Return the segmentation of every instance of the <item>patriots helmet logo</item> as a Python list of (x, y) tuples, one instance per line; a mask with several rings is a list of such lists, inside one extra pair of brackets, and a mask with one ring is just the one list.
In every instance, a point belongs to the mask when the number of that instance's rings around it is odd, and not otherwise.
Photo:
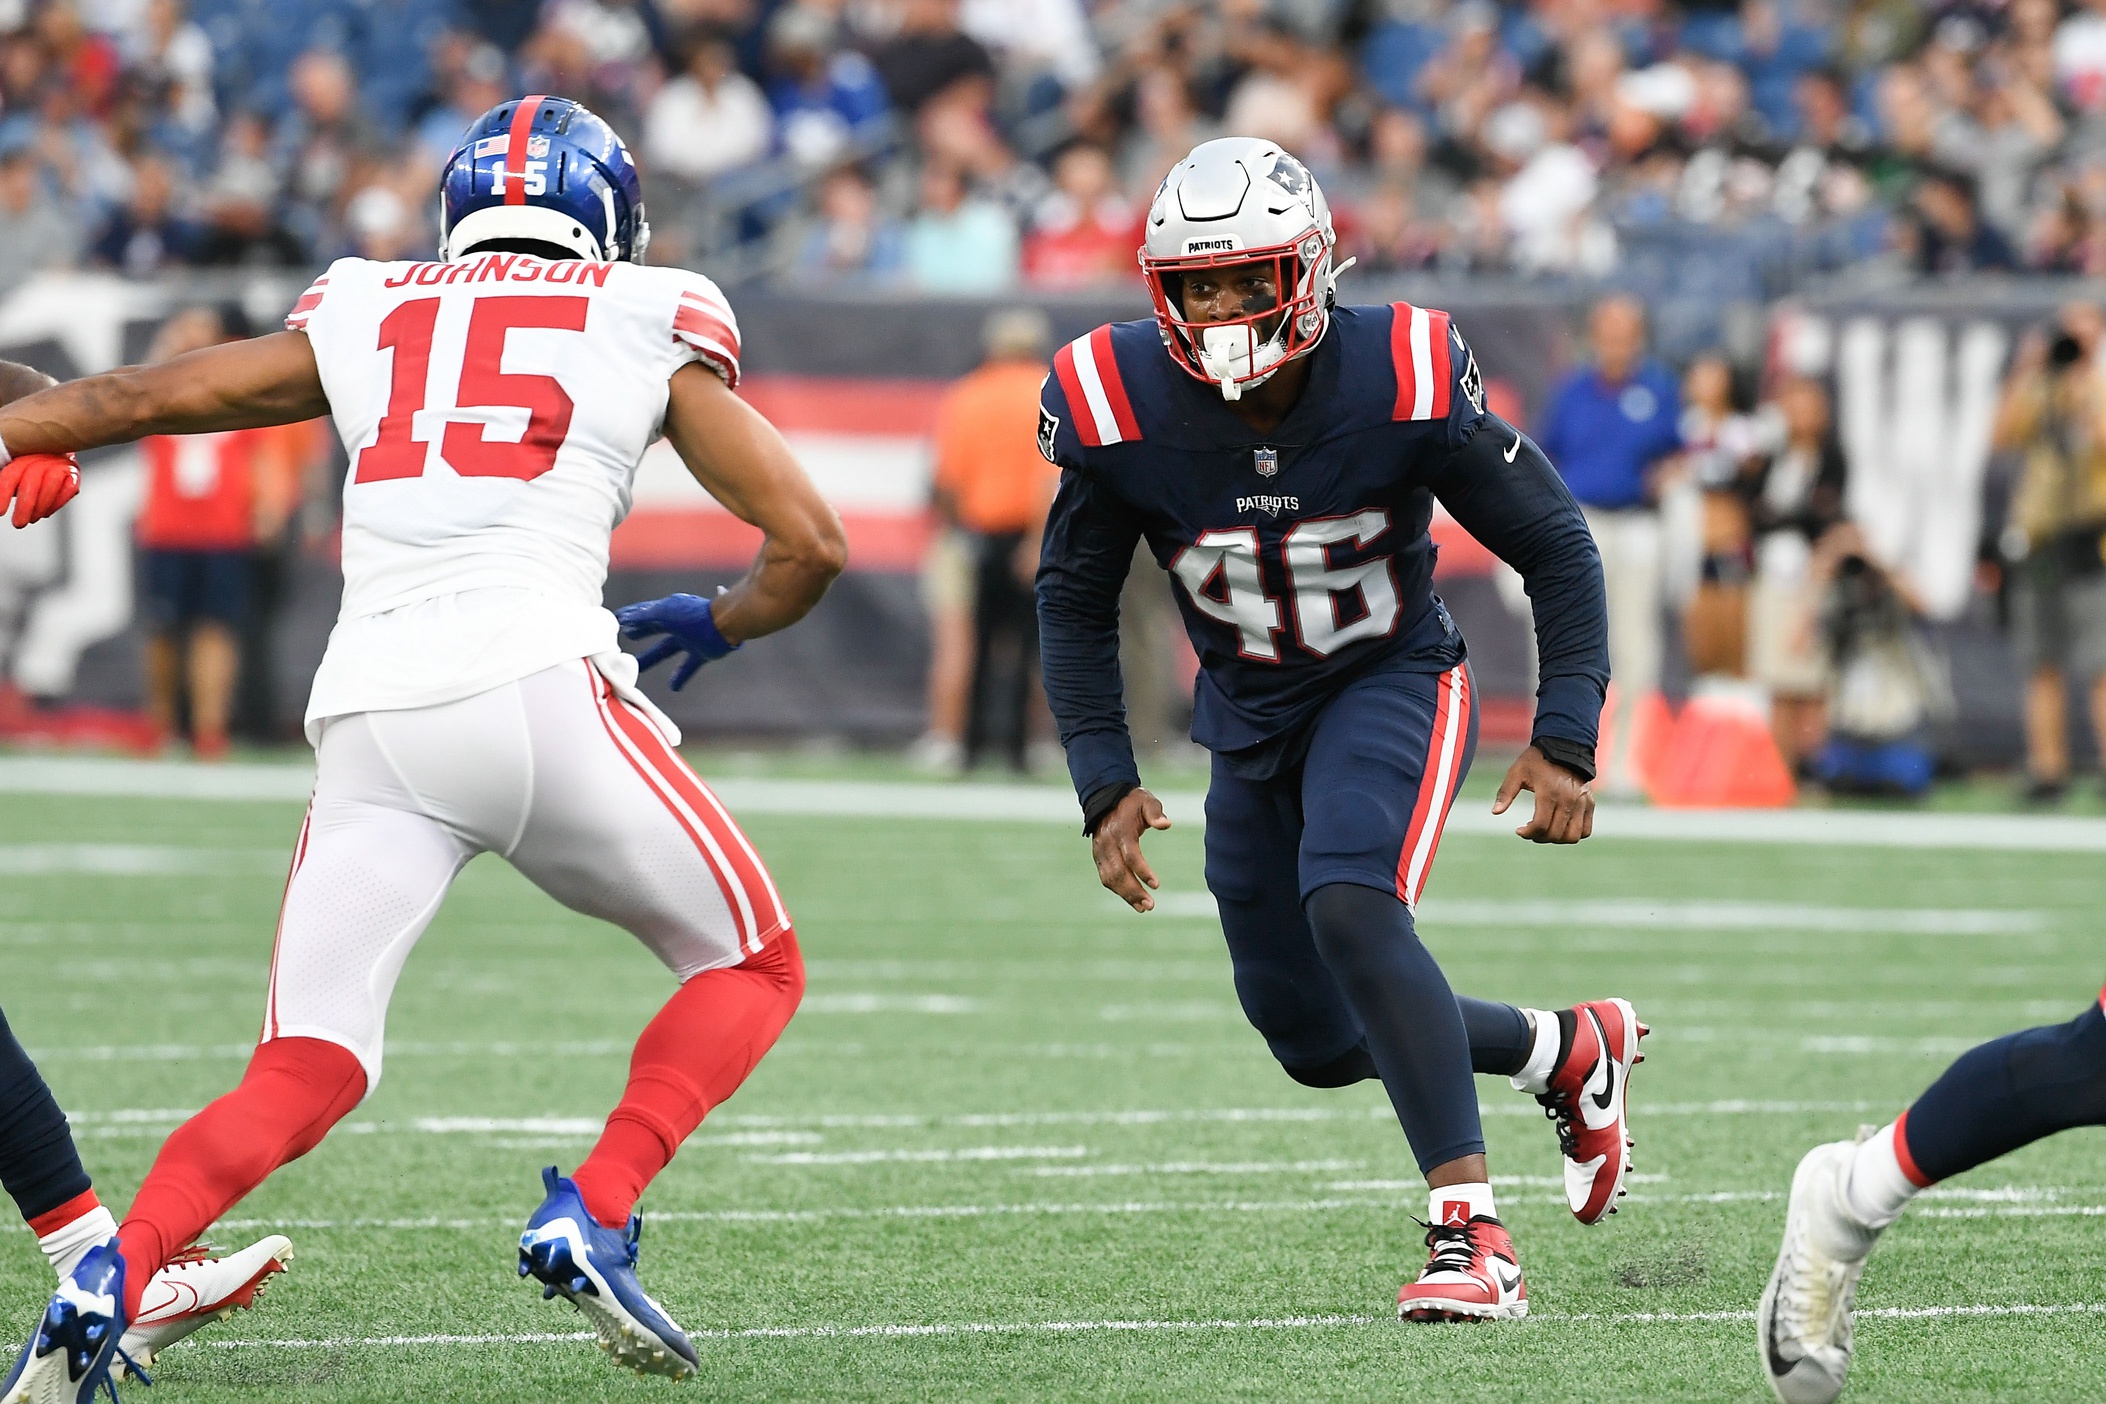
[(1037, 439), (1037, 444), (1040, 454), (1049, 462), (1059, 467), (1055, 449), (1060, 420), (1041, 405), (1039, 416)]
[(1279, 470), (1278, 450), (1270, 448), (1258, 448), (1254, 451), (1254, 467), (1259, 476), (1266, 478), (1273, 478)]

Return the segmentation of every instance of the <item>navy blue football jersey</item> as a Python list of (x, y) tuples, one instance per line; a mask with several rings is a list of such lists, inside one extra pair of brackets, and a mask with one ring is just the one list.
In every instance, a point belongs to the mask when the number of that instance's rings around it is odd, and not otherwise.
[(1401, 305), (1335, 309), (1298, 402), (1270, 435), (1258, 435), (1219, 395), (1170, 360), (1153, 319), (1104, 326), (1061, 349), (1042, 390), (1039, 447), (1063, 473), (1044, 536), (1038, 590), (1045, 682), (1079, 795), (1135, 777), (1117, 669), (1117, 599), (1138, 540), (1174, 578), (1174, 591), (1201, 667), (1192, 736), (1245, 774), (1268, 775), (1289, 756), (1301, 727), (1346, 683), (1374, 672), (1443, 672), (1465, 657), (1464, 640), (1431, 586), (1437, 551), (1428, 533), (1437, 497), (1477, 539), (1522, 571), (1536, 605), (1542, 675), (1536, 731), (1592, 747), (1608, 670), (1599, 560), (1579, 510), (1541, 453), (1485, 407), (1483, 381), (1471, 351), (1444, 312)]

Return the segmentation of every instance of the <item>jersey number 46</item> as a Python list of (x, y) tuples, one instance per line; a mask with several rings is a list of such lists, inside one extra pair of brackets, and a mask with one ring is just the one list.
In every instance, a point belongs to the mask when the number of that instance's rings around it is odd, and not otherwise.
[[(550, 470), (569, 431), (575, 403), (552, 375), (509, 373), (501, 370), (507, 335), (516, 327), (583, 332), (590, 300), (582, 296), (488, 296), (475, 299), (454, 404), (458, 409), (511, 407), (528, 411), (527, 426), (517, 442), (487, 440), (485, 422), (453, 421), (445, 424), (439, 450), (446, 463), (462, 476), (531, 480)], [(358, 451), (352, 477), (354, 483), (421, 477), (430, 444), (414, 437), (414, 419), (426, 407), (434, 331), (441, 300), (425, 297), (404, 302), (381, 321), (377, 348), (393, 351), (389, 401), (374, 440)]]
[[(1386, 555), (1341, 568), (1330, 563), (1331, 547), (1349, 542), (1363, 549), (1390, 530), (1389, 513), (1373, 508), (1346, 517), (1310, 519), (1296, 524), (1279, 545), (1290, 587), (1293, 628), (1303, 649), (1322, 658), (1352, 642), (1389, 635), (1397, 625), (1400, 609), (1398, 589)], [(1241, 656), (1258, 661), (1279, 662), (1278, 633), (1286, 626), (1279, 601), (1265, 591), (1260, 558), (1262, 547), (1256, 528), (1208, 530), (1176, 557), (1170, 567), (1199, 613), (1237, 629)], [(1341, 609), (1341, 596), (1357, 597), (1359, 607), (1349, 613)]]

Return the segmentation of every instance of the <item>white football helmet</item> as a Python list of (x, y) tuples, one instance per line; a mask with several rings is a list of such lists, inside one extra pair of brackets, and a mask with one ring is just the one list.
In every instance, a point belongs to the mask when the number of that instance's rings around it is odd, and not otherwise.
[[(1170, 171), (1150, 204), (1140, 258), (1166, 348), (1178, 365), (1197, 378), (1218, 386), (1227, 401), (1267, 381), (1284, 363), (1313, 351), (1326, 330), (1337, 278), (1353, 260), (1334, 269), (1335, 234), (1327, 201), (1306, 167), (1274, 142), (1230, 136), (1200, 144)], [(1181, 298), (1181, 277), (1190, 270), (1271, 261), (1281, 298), (1275, 307), (1232, 321), (1197, 323), (1185, 319)]]

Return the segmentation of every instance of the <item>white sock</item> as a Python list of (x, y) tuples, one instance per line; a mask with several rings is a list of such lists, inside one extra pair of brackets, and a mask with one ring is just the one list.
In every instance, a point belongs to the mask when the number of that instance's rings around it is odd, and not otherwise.
[(1467, 1182), (1431, 1189), (1429, 1197), (1429, 1222), (1438, 1225), (1463, 1223), (1474, 1217), (1496, 1218), (1492, 1187), (1488, 1182)]
[(1510, 1081), (1516, 1090), (1533, 1095), (1541, 1095), (1548, 1090), (1549, 1080), (1554, 1069), (1561, 1042), (1560, 1021), (1554, 1011), (1522, 1010), (1533, 1022), (1533, 1044), (1527, 1060), (1520, 1071), (1511, 1077)]
[(118, 1226), (107, 1208), (99, 1205), (65, 1225), (38, 1239), (39, 1245), (61, 1281), (65, 1280), (90, 1249), (115, 1235)]
[(1891, 1123), (1857, 1147), (1848, 1174), (1844, 1195), (1846, 1208), (1870, 1230), (1882, 1230), (1897, 1219), (1905, 1206), (1923, 1188), (1912, 1181), (1903, 1169), (1895, 1144), (1899, 1123)]

